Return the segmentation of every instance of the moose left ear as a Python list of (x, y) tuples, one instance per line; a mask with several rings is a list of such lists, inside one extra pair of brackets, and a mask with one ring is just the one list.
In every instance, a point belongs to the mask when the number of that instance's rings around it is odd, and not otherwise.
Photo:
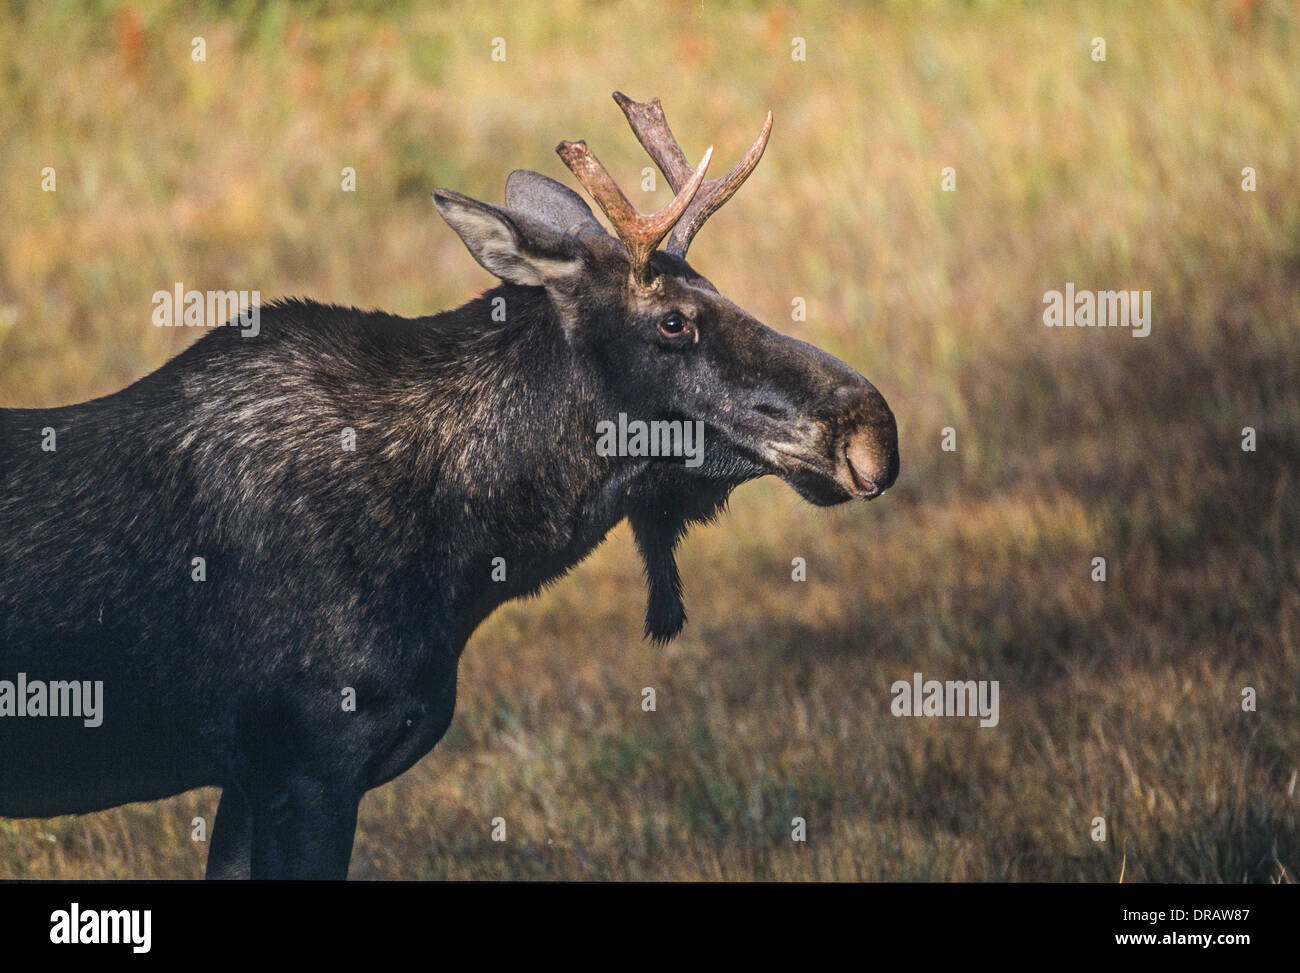
[(476, 260), (487, 270), (505, 282), (527, 286), (549, 286), (574, 276), (584, 268), (586, 256), (585, 247), (577, 240), (525, 215), (473, 199), (446, 189), (436, 189), (433, 194), (433, 201), (439, 212), (460, 237)]

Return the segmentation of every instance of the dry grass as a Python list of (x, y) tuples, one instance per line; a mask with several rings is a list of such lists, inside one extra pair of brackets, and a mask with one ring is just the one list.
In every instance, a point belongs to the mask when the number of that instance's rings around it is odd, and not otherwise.
[[(0, 36), (0, 404), (50, 406), (112, 391), (160, 364), (194, 335), (149, 325), (150, 294), (179, 281), (423, 313), (466, 298), (489, 283), (434, 214), (427, 193), (438, 184), (497, 201), (506, 172), (521, 165), (561, 176), (553, 144), (584, 136), (628, 184), (645, 164), (608, 94), (661, 95), (690, 152), (713, 140), (722, 161), (743, 151), (767, 106), (777, 114), (773, 144), (751, 183), (702, 234), (691, 256), (729, 294), (772, 325), (823, 345), (857, 366), (884, 391), (898, 415), (904, 475), (889, 497), (868, 507), (812, 512), (778, 482), (742, 487), (727, 521), (688, 540), (682, 563), (693, 622), (663, 651), (641, 641), (641, 572), (624, 529), (544, 598), (504, 608), (470, 642), (453, 731), (415, 770), (366, 798), (352, 869), (354, 878), (1080, 880), (1125, 881), (1293, 881), (1300, 869), (1300, 396), (1300, 6), (1285, 3), (883, 4), (878, 7), (692, 3), (556, 4), (547, 15), (461, 3), (308, 14), (287, 4), (24, 6)], [(87, 817), (0, 823), (0, 877), (194, 877), (206, 852), (189, 838), (191, 817), (214, 813), (214, 792)], [(1071, 279), (1082, 287), (1151, 289), (1152, 335), (1043, 328), (1041, 296)], [(1001, 681), (1001, 724), (893, 718), (888, 687), (912, 674)], [(58, 192), (38, 192), (43, 165), (57, 167)], [(355, 166), (359, 192), (339, 192), (340, 168)], [(1089, 580), (1092, 556), (1108, 558), (1110, 581)], [(794, 296), (807, 298), (808, 323), (788, 320)], [(793, 816), (808, 819), (808, 842), (789, 840)], [(1244, 425), (1259, 430), (1258, 452), (1239, 449)], [(206, 38), (208, 62), (190, 62), (192, 36)], [(1242, 686), (1258, 690), (1259, 711), (1241, 712)], [(943, 426), (957, 429), (958, 452), (939, 451)], [(504, 816), (510, 840), (490, 841), (489, 821)], [(808, 559), (809, 581), (789, 580), (794, 556)], [(1107, 62), (1089, 60), (1092, 36), (1106, 37)], [(957, 192), (940, 191), (941, 167), (956, 167)], [(1241, 191), (1242, 167), (1258, 170), (1258, 192)], [(807, 38), (807, 62), (789, 58), (794, 35)], [(490, 60), (492, 37), (507, 39), (507, 62)], [(1106, 843), (1088, 837), (1096, 815), (1108, 820)], [(644, 686), (657, 689), (657, 712), (640, 711)]]

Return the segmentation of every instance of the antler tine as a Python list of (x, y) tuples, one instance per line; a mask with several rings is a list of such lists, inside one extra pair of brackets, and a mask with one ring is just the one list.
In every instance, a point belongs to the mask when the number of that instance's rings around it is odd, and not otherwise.
[(675, 199), (656, 214), (641, 214), (636, 211), (604, 167), (589, 149), (584, 141), (562, 141), (555, 150), (605, 213), (628, 252), (634, 280), (642, 288), (651, 287), (653, 278), (649, 266), (651, 257), (661, 241), (675, 228), (691, 204), (704, 181), (704, 175), (712, 156), (712, 146), (706, 151), (699, 166), (692, 173), (687, 166), (688, 176), (680, 186), (674, 186)]
[(758, 138), (742, 158), (724, 177), (706, 182), (672, 232), (667, 248), (669, 252), (684, 257), (694, 236), (707, 219), (732, 197), (753, 171), (763, 155), (773, 123), (773, 116), (770, 109)]
[[(773, 114), (769, 111), (759, 136), (741, 160), (724, 177), (706, 181), (671, 234), (667, 248), (669, 252), (684, 257), (694, 236), (704, 222), (734, 194), (753, 171), (765, 150), (773, 122)], [(644, 103), (636, 102), (619, 91), (612, 96), (623, 111), (638, 139), (676, 191), (692, 169), (669, 127), (659, 98)]]
[(636, 102), (621, 92), (615, 91), (612, 96), (626, 116), (634, 133), (647, 152), (667, 178), (675, 193), (693, 169), (669, 128), (660, 99), (656, 97), (645, 103)]

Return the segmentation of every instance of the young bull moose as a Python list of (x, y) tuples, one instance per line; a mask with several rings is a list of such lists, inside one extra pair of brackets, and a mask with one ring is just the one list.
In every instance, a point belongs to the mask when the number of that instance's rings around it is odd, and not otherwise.
[[(674, 550), (689, 525), (713, 519), (738, 483), (774, 473), (817, 506), (876, 497), (894, 482), (899, 467), (895, 421), (882, 395), (852, 368), (814, 347), (773, 332), (727, 300), (684, 259), (695, 232), (748, 178), (765, 149), (772, 118), (741, 162), (721, 179), (704, 180), (711, 149), (693, 169), (671, 134), (658, 100), (641, 103), (614, 96), (677, 196), (661, 213), (638, 214), (583, 142), (562, 142), (556, 151), (610, 219), (612, 237), (575, 192), (533, 171), (511, 173), (504, 208), (437, 189), (435, 207), (500, 286), (457, 309), (417, 320), (292, 300), (262, 308), (257, 336), (218, 327), (157, 371), (107, 398), (51, 410), (0, 409), (0, 816), (28, 817), (84, 813), (214, 785), (222, 789), (206, 872), (210, 878), (345, 878), (361, 796), (406, 771), (443, 736), (452, 717), (459, 655), (476, 626), (506, 600), (534, 593), (584, 558), (622, 518), (628, 518), (648, 576), (647, 636), (660, 641), (675, 637), (685, 620)], [(606, 455), (595, 447), (598, 425), (619, 418), (704, 424), (704, 452), (697, 458)], [(66, 706), (103, 683), (97, 720), (53, 718), (55, 682)]]

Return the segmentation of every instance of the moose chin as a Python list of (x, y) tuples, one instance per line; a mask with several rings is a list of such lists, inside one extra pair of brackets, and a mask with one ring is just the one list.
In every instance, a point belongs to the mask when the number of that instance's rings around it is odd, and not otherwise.
[[(88, 812), (214, 785), (222, 790), (206, 868), (209, 878), (346, 878), (361, 797), (404, 772), (438, 743), (452, 721), (459, 657), (472, 632), (502, 602), (536, 592), (584, 558), (620, 520), (628, 519), (648, 577), (647, 637), (662, 643), (686, 622), (674, 550), (690, 526), (716, 517), (737, 484), (772, 473), (818, 506), (878, 498), (898, 477), (896, 421), (880, 392), (853, 368), (809, 344), (775, 333), (725, 297), (685, 259), (695, 233), (753, 172), (768, 142), (773, 116), (742, 160), (721, 178), (705, 179), (711, 148), (693, 168), (671, 133), (658, 99), (641, 104), (613, 96), (676, 196), (660, 213), (638, 213), (584, 142), (560, 142), (557, 152), (609, 220), (611, 235), (575, 191), (535, 171), (513, 171), (500, 206), (439, 188), (432, 203), (472, 254), (501, 284), (460, 308), (417, 319), (288, 299), (261, 307), (257, 333), (216, 327), (158, 370), (106, 398), (53, 409), (0, 409), (0, 672), (103, 685), (101, 721), (0, 717), (0, 816), (37, 817)], [(703, 431), (698, 451), (597, 449), (594, 430), (621, 417)]]

